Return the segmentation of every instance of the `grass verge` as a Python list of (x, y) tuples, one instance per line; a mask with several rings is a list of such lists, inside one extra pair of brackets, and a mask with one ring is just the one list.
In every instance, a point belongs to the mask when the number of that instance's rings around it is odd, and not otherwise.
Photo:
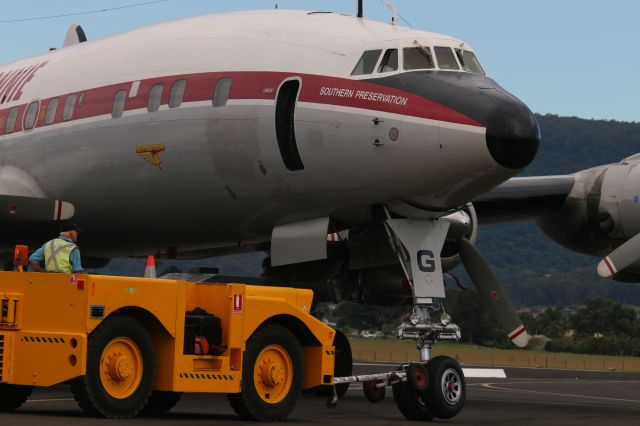
[[(463, 365), (549, 368), (591, 370), (625, 371), (636, 372), (640, 371), (640, 358), (630, 357), (595, 355), (564, 353), (557, 353), (518, 349), (503, 349), (483, 347), (462, 343), (439, 342), (433, 346), (433, 355), (447, 355), (458, 360)], [(354, 360), (359, 361), (377, 361), (404, 362), (418, 359), (419, 355), (414, 341), (389, 338), (366, 339), (357, 337), (350, 337)]]

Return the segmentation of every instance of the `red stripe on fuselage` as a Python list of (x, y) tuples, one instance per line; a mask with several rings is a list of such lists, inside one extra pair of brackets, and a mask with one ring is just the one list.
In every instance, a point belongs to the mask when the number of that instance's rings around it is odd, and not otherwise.
[[(222, 78), (233, 78), (228, 100), (241, 99), (275, 100), (279, 86), (289, 78), (299, 78), (302, 82), (298, 101), (335, 106), (342, 106), (397, 114), (479, 127), (484, 127), (481, 123), (445, 106), (408, 92), (363, 81), (309, 74), (296, 74), (277, 72), (241, 71), (243, 72), (215, 72), (165, 76), (141, 80), (137, 95), (133, 97), (127, 97), (133, 81), (126, 82), (78, 91), (72, 120), (82, 119), (111, 114), (114, 95), (121, 90), (127, 90), (127, 95), (124, 110), (128, 111), (147, 108), (151, 88), (157, 84), (165, 84), (160, 104), (167, 105), (172, 84), (178, 80), (186, 79), (186, 87), (182, 102), (211, 101), (217, 81)], [(53, 125), (62, 122), (62, 113), (67, 98), (74, 93), (60, 94)], [(22, 130), (22, 121), (26, 104), (21, 104), (14, 133)], [(323, 89), (329, 88), (339, 90), (345, 89), (341, 96), (322, 95)], [(40, 100), (42, 109), (46, 107), (54, 97)], [(44, 126), (44, 115), (40, 115), (36, 127)], [(0, 117), (8, 117), (9, 108), (0, 110)], [(402, 98), (402, 102), (389, 102), (389, 99)], [(6, 133), (4, 126), (0, 130), (0, 136)], [(77, 101), (84, 95), (82, 106)], [(343, 95), (351, 92), (351, 96)]]

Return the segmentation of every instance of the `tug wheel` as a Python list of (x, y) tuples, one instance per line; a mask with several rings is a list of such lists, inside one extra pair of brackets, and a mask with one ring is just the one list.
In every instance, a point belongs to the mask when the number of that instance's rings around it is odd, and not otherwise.
[(241, 389), (240, 393), (228, 395), (232, 407), (241, 418), (245, 419), (267, 421), (277, 421), (286, 419), (294, 408), (302, 386), (303, 374), (303, 358), (300, 346), (294, 335), (284, 327), (277, 325), (268, 325), (255, 332), (247, 342), (243, 362)]
[(125, 399), (131, 396), (139, 386), (142, 380), (143, 367), (141, 351), (133, 340), (127, 337), (117, 337), (110, 341), (102, 351), (101, 362), (101, 367), (99, 371), (101, 384), (108, 395), (116, 399)]
[(72, 385), (72, 391), (77, 402), (84, 411), (90, 414), (110, 418), (129, 418), (138, 414), (145, 406), (151, 394), (156, 372), (156, 356), (151, 338), (143, 325), (133, 317), (126, 315), (115, 315), (104, 320), (89, 337), (87, 355), (86, 375), (75, 380)]
[(431, 382), (426, 392), (426, 402), (429, 409), (436, 417), (446, 419), (454, 417), (460, 412), (464, 405), (466, 398), (466, 384), (463, 372), (458, 363), (452, 358), (445, 356), (439, 356), (434, 358), (427, 363), (427, 371), (430, 382)]
[(12, 411), (22, 406), (31, 395), (32, 391), (32, 386), (13, 385), (2, 383), (0, 386), (0, 411)]

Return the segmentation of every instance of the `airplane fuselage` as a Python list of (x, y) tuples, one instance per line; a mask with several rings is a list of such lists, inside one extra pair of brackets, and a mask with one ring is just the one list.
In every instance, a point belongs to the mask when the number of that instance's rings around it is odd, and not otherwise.
[[(539, 141), (538, 126), (528, 108), (483, 74), (444, 68), (444, 61), (428, 69), (404, 70), (403, 48), (471, 50), (460, 39), (339, 15), (280, 10), (206, 16), (153, 26), (101, 40), (73, 45), (38, 57), (18, 61), (0, 68), (0, 193), (65, 200), (75, 205), (74, 221), (81, 223), (83, 253), (104, 257), (252, 245), (268, 241), (274, 225), (328, 216), (348, 225), (371, 221), (371, 204), (406, 205), (444, 214), (514, 175), (532, 160)], [(381, 50), (372, 72), (352, 75), (365, 51)], [(396, 49), (396, 70), (382, 68), (387, 51)], [(2, 245), (6, 249), (21, 237), (8, 234)]]

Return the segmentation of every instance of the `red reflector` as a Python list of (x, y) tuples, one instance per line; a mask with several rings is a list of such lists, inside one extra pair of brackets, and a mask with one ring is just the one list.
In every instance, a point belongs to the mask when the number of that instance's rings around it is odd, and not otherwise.
[(84, 290), (85, 286), (85, 281), (83, 280), (77, 280), (77, 284), (76, 282), (77, 288), (79, 290)]
[(236, 313), (242, 312), (243, 298), (242, 294), (234, 294), (233, 297), (233, 312)]

